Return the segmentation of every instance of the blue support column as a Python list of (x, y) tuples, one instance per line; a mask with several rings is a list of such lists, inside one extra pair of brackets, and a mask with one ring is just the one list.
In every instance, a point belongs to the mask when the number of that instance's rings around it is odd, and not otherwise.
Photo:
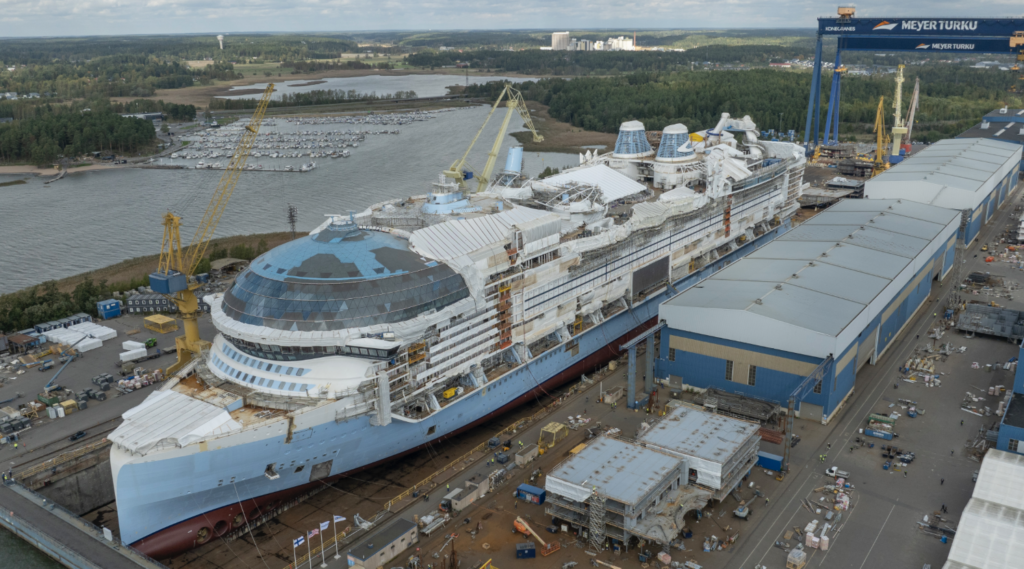
[(654, 334), (647, 336), (646, 345), (645, 376), (644, 385), (644, 390), (648, 397), (654, 391), (654, 371), (655, 349)]
[(628, 347), (628, 360), (627, 383), (627, 407), (631, 409), (636, 408), (636, 345)]
[[(839, 131), (840, 113), (841, 91), (842, 74), (836, 73), (836, 87), (835, 102), (833, 123), (834, 133), (831, 139), (838, 143), (839, 141)], [(840, 60), (837, 54), (837, 62)]]
[(840, 52), (837, 48), (836, 60), (833, 68), (831, 88), (826, 116), (826, 121), (823, 139), (823, 144), (828, 145), (833, 139), (830, 138), (831, 128), (834, 119), (837, 126), (835, 127), (838, 132), (838, 106), (841, 75), (835, 71), (841, 66)]
[(813, 136), (813, 146), (807, 145), (811, 140), (812, 116), (817, 117), (817, 111), (820, 110), (819, 103), (821, 67), (822, 36), (818, 34), (816, 45), (814, 66), (812, 70), (812, 80), (805, 126), (805, 150), (809, 153), (813, 152), (813, 148), (817, 146), (818, 141), (817, 124), (817, 120), (814, 121), (815, 129)]

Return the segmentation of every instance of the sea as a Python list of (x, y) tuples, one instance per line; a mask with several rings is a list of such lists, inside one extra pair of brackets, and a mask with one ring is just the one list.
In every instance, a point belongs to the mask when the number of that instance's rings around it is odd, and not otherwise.
[(22, 569), (59, 569), (62, 565), (44, 554), (6, 529), (0, 527), (0, 567), (6, 567)]
[[(183, 217), (183, 238), (190, 238), (223, 172), (213, 170), (120, 168), (109, 170), (73, 173), (51, 184), (43, 184), (50, 176), (0, 175), (0, 181), (25, 180), (26, 184), (0, 187), (0, 295), (32, 285), (108, 266), (127, 259), (159, 253), (162, 238), (161, 217), (170, 210)], [(275, 116), (276, 125), (260, 132), (398, 129), (398, 135), (368, 135), (345, 159), (318, 158), (315, 171), (300, 173), (261, 171), (243, 171), (214, 237), (288, 231), (288, 204), (298, 209), (298, 228), (309, 231), (322, 223), (325, 215), (358, 211), (383, 200), (428, 193), (440, 173), (461, 157), (491, 110), (488, 105), (435, 113), (432, 119), (396, 126), (330, 124), (313, 126), (289, 124)], [(528, 152), (524, 157), (524, 173), (534, 176), (545, 169), (579, 165), (577, 154)], [(482, 169), (506, 111), (503, 107), (494, 113), (469, 156), (468, 163), (477, 171)], [(388, 84), (369, 84), (361, 89), (375, 89), (379, 94), (386, 88), (419, 90), (425, 75), (378, 78)], [(291, 165), (297, 169), (311, 158), (291, 159), (249, 159), (270, 168)], [(508, 134), (502, 140), (496, 171), (503, 167), (508, 148), (519, 143)], [(164, 159), (159, 164), (195, 165), (198, 161)], [(509, 131), (523, 131), (522, 120), (514, 116)], [(449, 82), (459, 77), (438, 76)], [(408, 81), (396, 87), (395, 79)]]

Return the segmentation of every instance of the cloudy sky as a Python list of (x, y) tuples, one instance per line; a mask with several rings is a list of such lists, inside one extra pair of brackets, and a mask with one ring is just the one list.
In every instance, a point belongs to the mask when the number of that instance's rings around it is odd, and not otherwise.
[[(817, 16), (834, 15), (838, 2), (797, 0), (519, 0), (501, 2), (474, 0), (23, 0), (0, 0), (0, 37), (27, 36), (108, 35), (165, 33), (220, 33), (266, 31), (322, 31), (491, 29), (684, 28), (772, 28), (813, 27)], [(968, 17), (972, 18), (1024, 16), (1023, 0), (978, 0), (971, 2), (944, 0), (907, 0), (894, 9), (891, 1), (871, 0), (857, 2), (859, 16)]]

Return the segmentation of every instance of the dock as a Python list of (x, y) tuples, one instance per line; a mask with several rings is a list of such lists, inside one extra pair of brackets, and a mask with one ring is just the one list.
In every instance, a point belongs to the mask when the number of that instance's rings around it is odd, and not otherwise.
[[(148, 169), (179, 170), (195, 170), (202, 171), (206, 170), (223, 171), (227, 169), (225, 167), (219, 168), (198, 168), (186, 166), (176, 165), (144, 164), (145, 165), (133, 166), (137, 168)], [(288, 173), (307, 173), (314, 170), (310, 170), (304, 172), (298, 169), (288, 170), (271, 168), (257, 169), (250, 169), (246, 168), (239, 171), (246, 172)]]
[(65, 566), (79, 569), (167, 569), (162, 564), (129, 547), (104, 538), (104, 531), (80, 518), (61, 506), (14, 481), (8, 480), (0, 486), (0, 525), (31, 544)]

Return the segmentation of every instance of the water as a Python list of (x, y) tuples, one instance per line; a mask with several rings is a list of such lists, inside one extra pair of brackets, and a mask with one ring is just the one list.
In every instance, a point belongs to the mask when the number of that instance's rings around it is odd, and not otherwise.
[(0, 528), (0, 567), (6, 567), (22, 569), (58, 569), (63, 566), (4, 528)]
[[(47, 186), (42, 177), (30, 177), (27, 184), (0, 188), (0, 243), (5, 244), (0, 255), (0, 293), (108, 266), (130, 258), (158, 253), (162, 236), (161, 216), (193, 194), (191, 206), (174, 212), (183, 215), (183, 240), (189, 240), (222, 173), (209, 170), (159, 170), (123, 168), (111, 170), (76, 173)], [(216, 231), (216, 237), (288, 230), (287, 204), (298, 207), (299, 229), (311, 230), (324, 220), (324, 214), (360, 210), (382, 200), (427, 193), (438, 174), (461, 156), (487, 115), (488, 107), (476, 107), (438, 114), (436, 119), (399, 126), (400, 135), (370, 136), (346, 159), (316, 159), (319, 169), (306, 173), (244, 172)], [(578, 165), (578, 155), (530, 152), (524, 155), (524, 172), (535, 176), (547, 166), (560, 168)], [(478, 171), (482, 169), (503, 117), (496, 112), (471, 153), (469, 163)], [(508, 147), (517, 142), (507, 135), (498, 156), (496, 171), (503, 167)], [(276, 161), (297, 167), (309, 158)], [(3, 175), (0, 183), (27, 177)], [(515, 116), (509, 130), (522, 124)], [(350, 128), (346, 125), (326, 125), (322, 128)]]
[[(376, 75), (357, 77), (335, 78), (327, 78), (320, 80), (298, 80), (275, 82), (275, 93), (272, 98), (279, 99), (282, 93), (291, 94), (330, 89), (339, 90), (353, 90), (361, 94), (375, 94), (380, 96), (397, 92), (412, 90), (420, 97), (434, 97), (446, 95), (448, 85), (467, 85), (467, 76), (438, 74), (433, 75), (380, 76)], [(532, 78), (497, 76), (477, 76), (469, 75), (468, 84), (481, 84), (493, 81), (519, 82), (537, 80)], [(231, 91), (265, 89), (269, 83), (258, 83), (250, 85), (232, 87)], [(222, 97), (229, 99), (260, 98), (263, 93), (255, 92), (248, 94)]]

